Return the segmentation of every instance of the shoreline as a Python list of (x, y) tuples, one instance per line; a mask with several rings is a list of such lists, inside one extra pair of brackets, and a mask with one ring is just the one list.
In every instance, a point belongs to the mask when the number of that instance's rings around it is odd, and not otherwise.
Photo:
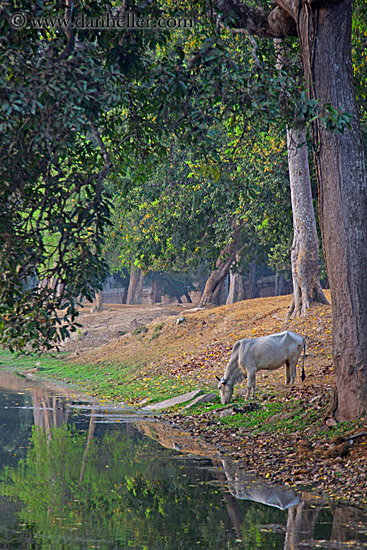
[[(55, 380), (75, 386), (80, 390), (103, 401), (123, 403), (139, 408), (197, 389), (218, 394), (216, 376), (222, 376), (234, 342), (239, 339), (289, 330), (309, 336), (306, 360), (306, 380), (301, 384), (299, 365), (295, 385), (290, 388), (285, 385), (283, 368), (269, 372), (262, 371), (257, 374), (258, 406), (250, 410), (241, 394), (246, 385), (237, 385), (230, 405), (223, 407), (219, 400), (183, 410), (184, 404), (158, 414), (160, 421), (213, 445), (236, 461), (243, 461), (243, 466), (259, 478), (299, 490), (305, 488), (329, 498), (367, 509), (367, 495), (364, 490), (367, 476), (367, 435), (367, 417), (352, 422), (338, 423), (327, 413), (334, 385), (334, 376), (331, 355), (331, 306), (319, 305), (310, 310), (306, 318), (284, 321), (290, 297), (284, 296), (243, 301), (229, 306), (180, 312), (185, 321), (177, 323), (177, 315), (150, 320), (153, 315), (148, 308), (127, 309), (133, 324), (122, 331), (125, 312), (123, 306), (106, 310), (102, 319), (98, 314), (81, 314), (82, 337), (70, 342), (68, 352), (51, 359), (47, 356), (28, 358), (14, 358), (8, 353), (0, 353), (0, 368), (8, 365), (11, 370), (27, 371), (40, 380)], [(92, 334), (99, 334), (95, 348), (75, 351), (76, 347)], [(106, 338), (106, 329), (120, 325), (120, 336)]]

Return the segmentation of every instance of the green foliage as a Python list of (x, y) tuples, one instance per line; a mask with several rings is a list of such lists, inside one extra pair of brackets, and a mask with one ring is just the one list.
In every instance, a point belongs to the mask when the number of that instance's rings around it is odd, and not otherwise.
[(361, 126), (364, 138), (365, 149), (366, 151), (367, 135), (367, 58), (366, 54), (367, 36), (367, 8), (364, 0), (355, 0), (354, 5), (352, 35), (352, 54), (354, 81), (356, 90), (357, 102), (359, 106), (359, 110)]
[(168, 159), (157, 167), (156, 171), (143, 186), (137, 187), (127, 195), (116, 197), (113, 218), (113, 225), (109, 231), (106, 256), (115, 267), (127, 265), (133, 261), (137, 266), (146, 270), (151, 269), (160, 272), (167, 270), (186, 271), (201, 265), (211, 269), (225, 245), (232, 240), (234, 225), (242, 224), (241, 250), (247, 266), (252, 260), (264, 261), (272, 246), (278, 241), (291, 233), (291, 216), (284, 146), (284, 140), (270, 128), (261, 132), (256, 124), (247, 124), (245, 128), (239, 124), (233, 128), (222, 127), (222, 132), (217, 131), (218, 160), (214, 162), (199, 156), (198, 152), (171, 145)]
[[(0, 234), (1, 287), (0, 292), (0, 343), (12, 350), (39, 350), (56, 346), (76, 327), (78, 297), (93, 298), (94, 290), (100, 288), (107, 271), (104, 252), (114, 261), (158, 270), (181, 269), (204, 262), (212, 266), (224, 244), (230, 240), (233, 225), (251, 219), (244, 230), (243, 243), (247, 254), (259, 249), (265, 257), (276, 240), (281, 242), (289, 227), (289, 204), (277, 215), (275, 206), (283, 202), (280, 181), (271, 172), (273, 148), (268, 130), (269, 121), (282, 127), (294, 119), (304, 124), (322, 115), (325, 126), (341, 131), (348, 123), (348, 115), (330, 106), (321, 114), (317, 105), (309, 101), (299, 85), (298, 69), (277, 70), (273, 42), (259, 38), (255, 48), (246, 35), (229, 31), (235, 22), (225, 13), (222, 26), (204, 1), (194, 4), (166, 2), (131, 4), (129, 8), (139, 15), (153, 17), (196, 17), (193, 29), (167, 29), (163, 31), (122, 32), (76, 28), (70, 33), (52, 26), (37, 29), (30, 23), (33, 17), (66, 16), (62, 7), (46, 0), (33, 3), (26, 0), (20, 7), (30, 24), (18, 31), (10, 25), (13, 5), (4, 3), (0, 28), (1, 99), (0, 118), (1, 209)], [(363, 7), (358, 7), (362, 14), (354, 20), (356, 78), (365, 82), (362, 45), (364, 38)], [(71, 16), (103, 17), (109, 7), (95, 1), (75, 4)], [(269, 166), (262, 159), (258, 168), (251, 162), (251, 145), (268, 142)], [(103, 246), (109, 222), (112, 193), (116, 209), (108, 251)], [(297, 43), (288, 41), (292, 60), (298, 56)], [(279, 219), (287, 218), (283, 234)], [(119, 2), (112, 10), (124, 9)]]
[[(98, 142), (99, 134), (94, 122), (100, 110), (114, 104), (107, 91), (115, 79), (102, 68), (96, 57), (91, 56), (88, 45), (84, 43), (67, 63), (56, 56), (56, 50), (61, 56), (62, 48), (59, 35), (44, 35), (32, 29), (16, 32), (4, 18), (1, 28), (2, 44), (8, 44), (0, 49), (0, 60), (4, 69), (1, 73), (1, 99), (0, 126), (3, 138), (0, 145), (1, 173), (0, 202), (2, 214), (0, 225), (0, 259), (2, 267), (0, 293), (0, 326), (1, 344), (12, 350), (47, 349), (64, 339), (75, 326), (77, 296), (84, 296), (91, 301), (94, 288), (99, 288), (106, 272), (106, 264), (100, 257), (104, 231), (109, 215), (109, 199), (102, 189), (102, 182), (108, 167)], [(30, 14), (31, 4), (23, 3), (24, 12)], [(105, 94), (98, 91), (102, 83), (107, 84)], [(39, 4), (39, 12), (51, 6)]]

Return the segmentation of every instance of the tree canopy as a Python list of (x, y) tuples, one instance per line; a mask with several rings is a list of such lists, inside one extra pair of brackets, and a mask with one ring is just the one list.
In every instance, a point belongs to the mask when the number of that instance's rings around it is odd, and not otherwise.
[[(365, 363), (367, 308), (363, 298), (367, 293), (367, 252), (364, 222), (367, 216), (365, 163), (359, 117), (365, 130), (365, 6), (357, 1), (354, 19), (350, 0), (250, 2), (235, 0), (201, 1), (192, 6), (185, 2), (119, 3), (103, 6), (97, 1), (87, 4), (67, 2), (63, 9), (48, 1), (22, 3), (22, 11), (15, 16), (12, 4), (2, 6), (0, 53), (1, 66), (1, 194), (1, 248), (0, 327), (2, 344), (14, 350), (41, 349), (54, 346), (75, 328), (78, 297), (91, 298), (93, 290), (100, 288), (107, 269), (102, 249), (110, 219), (110, 195), (117, 188), (135, 204), (126, 217), (128, 226), (142, 230), (135, 239), (148, 245), (137, 259), (143, 265), (148, 258), (162, 268), (162, 258), (171, 251), (166, 227), (189, 223), (197, 241), (205, 226), (214, 232), (218, 247), (228, 236), (224, 228), (243, 222), (248, 213), (250, 188), (256, 195), (256, 181), (241, 187), (239, 167), (244, 171), (244, 160), (237, 164), (221, 155), (222, 131), (235, 133), (241, 127), (240, 142), (244, 144), (248, 125), (272, 122), (285, 126), (295, 120), (302, 124), (310, 124), (319, 195), (321, 232), (333, 302), (336, 369), (340, 419), (366, 410), (367, 367)], [(97, 18), (107, 15), (112, 22), (131, 14), (143, 21), (148, 17), (172, 22), (162, 30), (123, 28), (121, 32), (75, 24), (77, 17)], [(295, 68), (277, 70), (273, 39), (286, 38), (292, 54), (301, 57), (305, 87), (301, 86)], [(171, 206), (196, 186), (190, 194), (190, 214), (186, 219)], [(169, 175), (170, 155), (185, 156), (187, 146), (189, 161), (173, 163), (178, 170), (178, 186)], [(186, 262), (184, 231), (178, 231), (172, 243)], [(198, 178), (194, 150), (199, 150), (207, 170)], [(163, 205), (170, 224), (150, 223)], [(179, 18), (195, 18), (195, 23), (179, 27)], [(217, 201), (232, 210), (232, 217), (218, 209)], [(162, 193), (154, 191), (163, 174)], [(152, 238), (143, 240), (144, 228)], [(354, 82), (352, 58), (352, 29), (353, 33)], [(263, 225), (264, 211), (256, 223)]]

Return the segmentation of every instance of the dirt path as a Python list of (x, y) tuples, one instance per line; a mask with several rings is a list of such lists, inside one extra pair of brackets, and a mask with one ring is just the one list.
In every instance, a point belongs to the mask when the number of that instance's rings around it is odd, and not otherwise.
[(143, 305), (131, 305), (106, 304), (101, 312), (90, 313), (91, 305), (85, 306), (80, 312), (78, 320), (82, 327), (68, 339), (62, 347), (63, 351), (78, 353), (93, 350), (114, 340), (117, 340), (126, 333), (130, 333), (139, 328), (147, 325), (157, 320), (164, 319), (173, 315), (181, 316), (182, 307), (175, 305), (157, 305), (153, 306)]

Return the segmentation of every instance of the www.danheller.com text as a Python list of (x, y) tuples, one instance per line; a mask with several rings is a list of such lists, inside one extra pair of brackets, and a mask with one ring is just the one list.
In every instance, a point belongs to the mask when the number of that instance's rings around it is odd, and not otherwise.
[(11, 15), (10, 22), (13, 27), (20, 29), (29, 24), (36, 29), (52, 28), (57, 29), (69, 28), (82, 29), (112, 30), (117, 29), (129, 29), (133, 30), (148, 29), (152, 30), (157, 29), (189, 29), (194, 27), (194, 19), (190, 18), (173, 18), (175, 17), (160, 18), (142, 17), (132, 12), (128, 12), (122, 16), (114, 16), (109, 14), (99, 17), (90, 17), (83, 13), (71, 19), (63, 17), (36, 17), (28, 18), (25, 13), (18, 12)]

